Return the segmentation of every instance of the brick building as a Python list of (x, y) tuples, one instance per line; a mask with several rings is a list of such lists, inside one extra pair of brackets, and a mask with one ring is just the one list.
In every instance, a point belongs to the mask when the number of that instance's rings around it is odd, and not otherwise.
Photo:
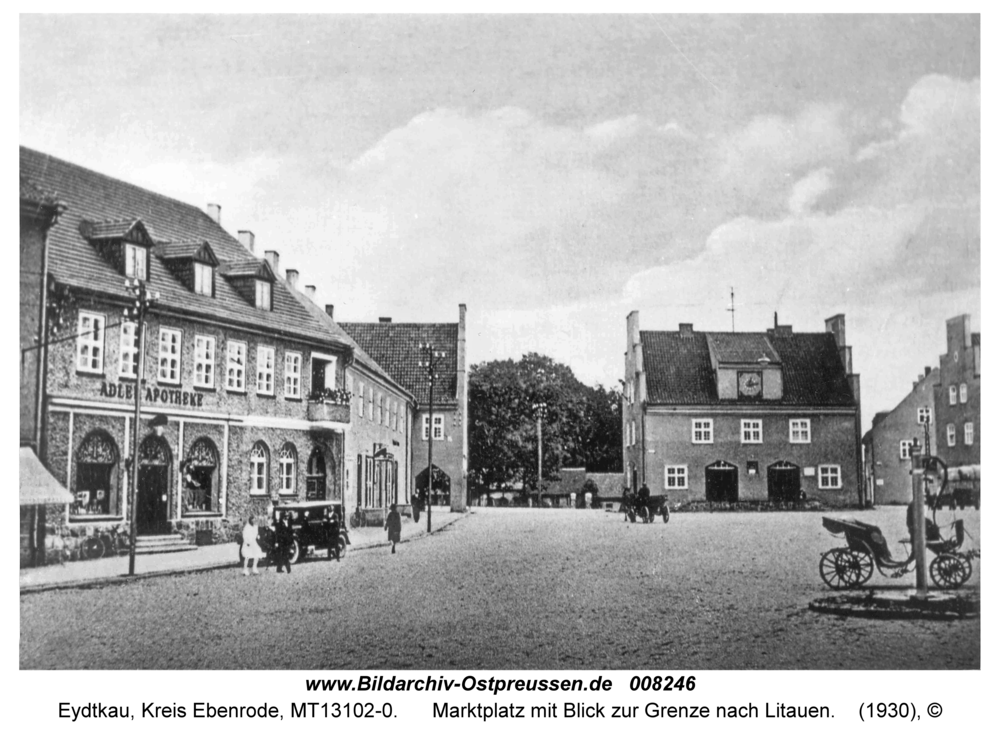
[(747, 500), (796, 501), (804, 495), (832, 505), (859, 504), (861, 488), (859, 396), (858, 376), (852, 373), (851, 347), (846, 346), (843, 314), (827, 319), (825, 333), (794, 333), (790, 326), (779, 326), (760, 333), (697, 333), (690, 324), (681, 324), (677, 331), (640, 331), (638, 311), (627, 316), (623, 421), (623, 449), (626, 484), (634, 489), (646, 482), (652, 494), (668, 494), (672, 503), (699, 500), (728, 503)]
[[(467, 479), (468, 445), (467, 425), (468, 393), (465, 346), (466, 308), (463, 303), (459, 308), (458, 323), (393, 323), (390, 318), (382, 318), (376, 323), (341, 323), (341, 327), (356, 341), (358, 345), (404, 387), (415, 399), (415, 409), (411, 418), (413, 489), (427, 489), (429, 476), (432, 480), (432, 499), (434, 504), (450, 504), (453, 511), (463, 511), (467, 504)], [(431, 397), (426, 368), (420, 364), (427, 358), (421, 347), (429, 344), (444, 354), (437, 368), (431, 413)], [(433, 441), (433, 475), (428, 470), (428, 444)]]
[[(140, 468), (136, 505), (138, 534), (179, 533), (190, 540), (198, 529), (224, 539), (251, 513), (262, 514), (276, 501), (302, 499), (344, 500), (352, 465), (345, 456), (345, 436), (353, 425), (346, 369), (355, 358), (353, 344), (306, 308), (269, 263), (255, 254), (253, 233), (241, 231), (237, 240), (221, 227), (220, 208), (210, 204), (208, 212), (23, 147), (20, 151), (20, 172), (45, 191), (57, 192), (67, 210), (49, 232), (48, 366), (45, 375), (40, 455), (46, 466), (73, 494), (74, 502), (49, 520), (52, 531), (74, 548), (79, 539), (101, 528), (127, 521), (130, 458), (137, 455)], [(156, 298), (145, 322), (145, 345), (137, 347), (135, 325), (122, 315), (133, 299), (125, 287), (127, 279), (141, 279)], [(143, 417), (138, 453), (131, 448), (133, 407), (139, 351), (144, 356)], [(145, 427), (157, 413), (168, 418), (161, 435)], [(363, 369), (380, 374), (374, 364)]]
[[(412, 458), (410, 453), (412, 425), (415, 403), (414, 396), (400, 385), (334, 321), (334, 305), (328, 303), (323, 310), (318, 307), (314, 286), (305, 286), (305, 293), (298, 290), (299, 272), (289, 269), (286, 273), (286, 282), (301, 304), (337, 338), (351, 347), (353, 355), (345, 368), (345, 385), (352, 392), (351, 429), (345, 436), (345, 456), (346, 462), (344, 496), (346, 507), (356, 519), (364, 518), (368, 524), (382, 524), (386, 510), (391, 503), (399, 504), (401, 514), (412, 514), (411, 501)], [(277, 270), (278, 254), (268, 251), (265, 255)]]
[(934, 388), (939, 380), (939, 370), (926, 367), (923, 374), (916, 380), (907, 396), (892, 410), (875, 414), (871, 429), (863, 436), (866, 501), (875, 504), (908, 504), (912, 499), (912, 485), (910, 453), (914, 437), (923, 445), (929, 441), (931, 455), (936, 455), (934, 408)]
[(979, 465), (980, 461), (981, 416), (980, 411), (980, 333), (971, 332), (971, 318), (968, 313), (946, 320), (947, 352), (940, 356), (940, 369), (939, 382), (934, 388), (936, 443), (938, 454), (949, 466)]

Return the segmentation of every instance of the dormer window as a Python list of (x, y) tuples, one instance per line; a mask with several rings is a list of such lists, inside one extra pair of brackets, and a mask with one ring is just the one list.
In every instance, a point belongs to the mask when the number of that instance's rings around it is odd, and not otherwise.
[(271, 310), (271, 283), (261, 280), (256, 280), (256, 292), (255, 305), (257, 309), (266, 310)]
[(145, 247), (126, 242), (124, 244), (125, 254), (125, 276), (135, 278), (144, 281), (148, 280), (147, 261), (147, 250)]
[(213, 288), (214, 270), (212, 266), (204, 263), (194, 262), (194, 289), (195, 293), (211, 297), (214, 291)]

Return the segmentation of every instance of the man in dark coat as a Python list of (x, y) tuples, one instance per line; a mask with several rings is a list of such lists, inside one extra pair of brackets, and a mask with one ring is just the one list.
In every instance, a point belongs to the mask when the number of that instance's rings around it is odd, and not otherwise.
[(388, 538), (392, 546), (391, 553), (396, 553), (396, 544), (400, 541), (401, 531), (401, 518), (397, 508), (396, 504), (392, 504), (389, 512), (387, 516), (384, 528), (388, 531)]
[(276, 569), (278, 573), (282, 573), (282, 567), (284, 567), (287, 573), (291, 574), (291, 567), (290, 563), (294, 541), (294, 537), (290, 522), (287, 516), (283, 516), (278, 522), (275, 531), (274, 542), (275, 546), (274, 555), (276, 563)]
[(335, 558), (339, 563), (340, 559), (340, 520), (338, 511), (335, 508), (327, 509), (327, 515), (324, 524), (324, 529), (328, 550), (328, 560)]

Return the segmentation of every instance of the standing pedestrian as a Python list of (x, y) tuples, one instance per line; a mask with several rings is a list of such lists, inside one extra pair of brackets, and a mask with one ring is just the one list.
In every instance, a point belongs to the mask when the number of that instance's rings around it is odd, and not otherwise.
[(274, 546), (277, 573), (281, 573), (283, 566), (287, 573), (291, 573), (290, 561), (294, 544), (294, 538), (290, 522), (287, 515), (282, 515), (278, 521), (275, 529)]
[(252, 574), (259, 573), (257, 567), (260, 559), (263, 555), (262, 551), (257, 541), (258, 529), (255, 523), (255, 518), (252, 514), (249, 518), (242, 531), (242, 538), (241, 553), (244, 559), (243, 575), (248, 576), (251, 572), (249, 567), (249, 563), (252, 558), (253, 561)]
[(334, 558), (339, 562), (340, 560), (340, 518), (337, 508), (329, 508), (326, 513), (326, 517), (324, 523), (324, 531), (328, 548), (328, 552), (327, 556), (328, 560)]
[(384, 527), (388, 532), (388, 538), (392, 545), (391, 553), (396, 553), (396, 544), (400, 541), (401, 529), (401, 518), (397, 510), (396, 504), (392, 504), (388, 513)]

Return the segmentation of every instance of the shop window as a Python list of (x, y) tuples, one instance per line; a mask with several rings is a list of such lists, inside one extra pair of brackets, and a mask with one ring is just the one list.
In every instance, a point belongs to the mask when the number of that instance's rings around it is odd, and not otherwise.
[(117, 446), (107, 431), (97, 430), (87, 435), (77, 450), (75, 456), (75, 500), (70, 509), (71, 518), (94, 516), (108, 516), (121, 514), (118, 465), (119, 455)]
[(297, 456), (295, 448), (291, 443), (286, 443), (282, 448), (278, 456), (279, 464), (279, 494), (288, 495), (294, 495), (296, 492), (296, 476)]
[(267, 446), (262, 442), (258, 441), (253, 447), (250, 454), (250, 491), (251, 495), (267, 495), (269, 490), (268, 487), (269, 465), (269, 452)]
[(213, 442), (207, 438), (198, 438), (192, 445), (187, 456), (181, 463), (182, 485), (183, 485), (182, 510), (184, 514), (213, 513), (220, 511), (216, 497), (218, 486), (218, 452)]

